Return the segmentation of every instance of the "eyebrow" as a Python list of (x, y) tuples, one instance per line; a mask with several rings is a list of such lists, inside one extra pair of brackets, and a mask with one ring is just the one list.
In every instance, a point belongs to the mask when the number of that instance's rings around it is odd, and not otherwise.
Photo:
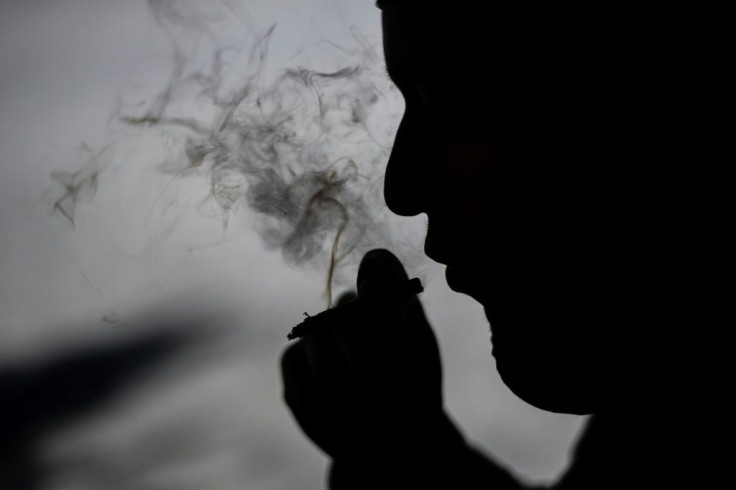
[(387, 63), (384, 66), (384, 71), (391, 81), (396, 82), (403, 78), (406, 74), (403, 74), (404, 69), (400, 66), (392, 66)]
[(394, 83), (406, 83), (411, 77), (416, 75), (418, 71), (416, 64), (416, 54), (405, 57), (402, 63), (394, 63), (393, 66), (387, 63), (385, 65), (385, 72)]
[(419, 49), (414, 49), (401, 58), (401, 62), (395, 62), (391, 66), (387, 61), (385, 64), (385, 71), (389, 78), (396, 83), (407, 83), (428, 77), (432, 77), (442, 73), (443, 69), (436, 65), (436, 58), (442, 56), (446, 53), (441, 46), (434, 51), (428, 52), (426, 47)]

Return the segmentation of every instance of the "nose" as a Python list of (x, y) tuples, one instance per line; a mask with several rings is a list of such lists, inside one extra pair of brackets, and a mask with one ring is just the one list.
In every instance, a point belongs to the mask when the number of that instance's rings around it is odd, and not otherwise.
[(414, 216), (428, 211), (432, 189), (432, 170), (430, 161), (427, 157), (431, 149), (429, 133), (422, 134), (421, 129), (411, 114), (405, 113), (397, 132), (386, 170), (384, 185), (384, 198), (389, 209), (394, 213), (401, 216)]

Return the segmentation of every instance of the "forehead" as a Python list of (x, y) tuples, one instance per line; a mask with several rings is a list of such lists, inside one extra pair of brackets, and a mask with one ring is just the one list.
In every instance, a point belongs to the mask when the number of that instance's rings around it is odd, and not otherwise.
[(476, 65), (481, 58), (486, 60), (493, 59), (505, 51), (508, 39), (504, 39), (508, 17), (487, 15), (482, 10), (422, 8), (410, 2), (386, 5), (382, 12), (383, 45), (386, 64), (391, 75), (398, 71), (420, 71), (428, 65), (443, 69), (466, 68), (472, 64)]
[(442, 39), (446, 37), (444, 33), (448, 31), (448, 26), (441, 26), (435, 16), (429, 14), (424, 10), (408, 7), (402, 3), (395, 5), (387, 5), (382, 12), (382, 22), (384, 54), (387, 66), (390, 70), (406, 65), (411, 61), (442, 45)]
[(571, 18), (566, 11), (554, 8), (520, 12), (515, 8), (500, 6), (491, 7), (467, 6), (438, 8), (434, 2), (400, 2), (384, 6), (382, 13), (383, 45), (386, 62), (389, 67), (399, 66), (419, 55), (442, 52), (456, 56), (464, 54), (487, 56), (499, 55), (520, 56), (529, 61), (536, 61), (540, 56), (561, 58), (572, 57), (595, 48), (601, 48), (621, 37), (621, 33), (611, 32), (612, 20), (591, 23), (587, 25)]

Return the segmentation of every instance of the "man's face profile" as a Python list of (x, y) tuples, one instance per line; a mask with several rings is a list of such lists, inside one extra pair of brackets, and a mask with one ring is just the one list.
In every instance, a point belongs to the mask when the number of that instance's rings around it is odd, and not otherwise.
[(598, 393), (579, 389), (601, 373), (595, 371), (609, 360), (601, 349), (600, 332), (608, 328), (607, 319), (594, 317), (602, 292), (594, 282), (601, 276), (601, 255), (607, 253), (589, 216), (596, 215), (599, 222), (605, 222), (599, 203), (605, 200), (607, 189), (599, 184), (598, 168), (606, 169), (606, 143), (601, 143), (604, 95), (590, 79), (584, 52), (564, 51), (565, 40), (555, 40), (555, 32), (527, 27), (525, 38), (515, 31), (492, 30), (500, 19), (489, 19), (485, 31), (483, 18), (464, 23), (473, 13), (448, 15), (411, 2), (386, 5), (382, 14), (386, 68), (404, 97), (406, 106), (386, 171), (385, 194), (387, 205), (396, 214), (410, 216), (426, 213), (429, 222), (425, 251), (434, 260), (447, 266), (447, 281), (451, 288), (470, 295), (484, 305), (490, 323), (497, 368), (508, 385), (521, 397), (543, 409), (584, 413), (593, 410)]

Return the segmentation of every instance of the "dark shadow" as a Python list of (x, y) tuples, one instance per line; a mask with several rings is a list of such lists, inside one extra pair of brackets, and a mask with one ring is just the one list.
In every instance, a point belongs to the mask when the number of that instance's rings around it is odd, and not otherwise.
[(36, 456), (37, 447), (45, 435), (58, 428), (92, 413), (176, 355), (195, 338), (189, 333), (170, 329), (123, 341), (117, 345), (101, 346), (90, 346), (69, 351), (53, 359), (38, 361), (22, 366), (0, 366), (0, 423), (2, 427), (0, 438), (0, 488), (29, 490), (39, 488), (43, 470), (38, 464)]

